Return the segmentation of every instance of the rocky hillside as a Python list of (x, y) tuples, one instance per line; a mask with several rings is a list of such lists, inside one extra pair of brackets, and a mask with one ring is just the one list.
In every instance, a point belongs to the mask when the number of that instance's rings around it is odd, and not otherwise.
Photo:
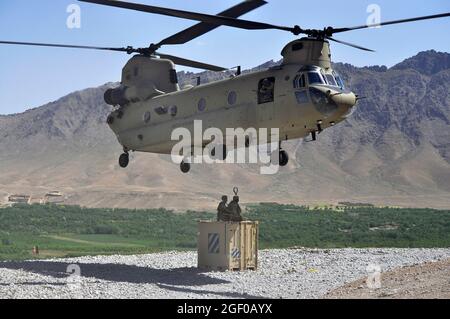
[[(389, 69), (381, 66), (359, 68), (346, 64), (335, 65), (354, 92), (368, 98), (361, 100), (354, 115), (344, 123), (324, 132), (316, 143), (292, 142), (286, 147), (292, 155), (290, 164), (275, 176), (261, 176), (257, 165), (202, 165), (194, 167), (189, 175), (183, 175), (169, 157), (149, 154), (134, 154), (130, 167), (126, 170), (119, 169), (116, 162), (121, 150), (114, 136), (105, 123), (106, 115), (110, 109), (103, 101), (103, 93), (110, 84), (73, 93), (54, 102), (21, 114), (0, 116), (0, 199), (12, 193), (32, 194), (38, 197), (50, 190), (64, 191), (67, 203), (90, 206), (137, 207), (164, 207), (182, 209), (213, 207), (222, 193), (231, 193), (232, 186), (239, 186), (243, 202), (268, 201), (303, 203), (334, 202), (345, 200), (370, 202), (378, 204), (410, 206), (450, 207), (450, 54), (427, 51), (404, 61)], [(204, 83), (227, 75), (208, 72), (197, 74), (181, 72), (179, 76), (183, 83), (191, 83), (199, 75)], [(274, 65), (271, 61), (258, 68)]]

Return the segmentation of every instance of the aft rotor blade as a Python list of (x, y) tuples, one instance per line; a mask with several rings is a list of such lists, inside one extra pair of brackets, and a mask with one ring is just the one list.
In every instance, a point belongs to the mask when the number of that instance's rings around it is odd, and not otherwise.
[(13, 45), (37, 46), (44, 47), (68, 48), (75, 49), (84, 49), (97, 50), (112, 51), (125, 52), (129, 52), (130, 49), (133, 50), (135, 49), (131, 48), (111, 48), (107, 47), (85, 46), (78, 45), (56, 44), (42, 43), (22, 42), (4, 41), (0, 41), (0, 44)]
[(371, 52), (375, 52), (374, 50), (370, 49), (357, 45), (347, 42), (340, 40), (327, 36), (325, 38), (332, 41), (342, 44), (358, 49)]
[[(211, 24), (204, 22), (202, 22), (171, 36), (163, 40), (156, 45), (158, 48), (164, 45), (183, 44), (188, 42), (219, 27), (219, 25), (215, 24)], [(263, 0), (246, 0), (237, 5), (222, 12), (217, 15), (221, 16), (233, 18), (237, 18), (255, 9), (267, 4), (267, 2)]]
[(439, 18), (450, 17), (450, 11), (449, 13), (445, 13), (433, 15), (411, 18), (398, 20), (388, 21), (377, 24), (369, 24), (358, 26), (347, 28), (341, 28), (333, 29), (332, 33), (338, 33), (356, 30), (361, 29), (383, 26), (397, 24), (412, 22), (424, 20), (436, 19)]
[(302, 30), (297, 26), (293, 28), (246, 20), (237, 19), (229, 17), (199, 13), (153, 6), (127, 2), (112, 0), (78, 0), (84, 2), (103, 5), (116, 7), (150, 13), (158, 14), (203, 22), (219, 26), (228, 26), (242, 29), (253, 30), (260, 30), (275, 29), (293, 32), (298, 35)]
[(208, 70), (218, 72), (225, 71), (229, 69), (213, 65), (200, 62), (182, 58), (157, 52), (154, 53), (162, 59), (166, 59), (171, 60), (174, 64), (186, 66), (195, 68)]

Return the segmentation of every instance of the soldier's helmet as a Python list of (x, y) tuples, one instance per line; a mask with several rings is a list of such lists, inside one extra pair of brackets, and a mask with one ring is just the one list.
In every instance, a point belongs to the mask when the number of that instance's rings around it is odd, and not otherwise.
[(233, 199), (233, 201), (239, 202), (239, 196), (234, 196)]

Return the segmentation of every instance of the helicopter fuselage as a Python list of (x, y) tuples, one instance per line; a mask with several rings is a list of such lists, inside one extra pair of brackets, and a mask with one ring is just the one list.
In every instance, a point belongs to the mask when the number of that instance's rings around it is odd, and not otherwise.
[[(355, 94), (342, 88), (324, 83), (309, 84), (308, 74), (312, 73), (319, 74), (321, 69), (309, 66), (292, 64), (278, 66), (267, 70), (239, 76), (170, 93), (157, 96), (147, 101), (131, 103), (113, 112), (114, 121), (110, 126), (125, 150), (169, 154), (177, 141), (171, 140), (171, 133), (175, 128), (186, 127), (194, 135), (194, 120), (201, 120), (203, 129), (214, 127), (220, 129), (223, 133), (228, 145), (235, 140), (226, 135), (226, 128), (256, 128), (278, 128), (281, 140), (303, 138), (314, 132), (333, 126), (344, 120), (356, 102)], [(263, 84), (268, 84), (269, 88), (262, 88)]]
[[(170, 154), (173, 147), (178, 141), (170, 139), (174, 129), (184, 127), (194, 134), (194, 120), (201, 120), (203, 130), (213, 127), (221, 130), (229, 146), (235, 140), (226, 135), (226, 128), (261, 129), (279, 128), (280, 141), (301, 138), (333, 126), (346, 119), (357, 101), (355, 94), (345, 88), (341, 79), (331, 68), (328, 42), (309, 39), (295, 40), (286, 46), (283, 52), (284, 59), (282, 64), (266, 70), (236, 76), (220, 81), (183, 89), (141, 100), (137, 99), (122, 106), (112, 112), (108, 118), (108, 123), (125, 151), (135, 151), (166, 154)], [(304, 56), (299, 54), (303, 48)], [(203, 141), (204, 145), (211, 141)]]

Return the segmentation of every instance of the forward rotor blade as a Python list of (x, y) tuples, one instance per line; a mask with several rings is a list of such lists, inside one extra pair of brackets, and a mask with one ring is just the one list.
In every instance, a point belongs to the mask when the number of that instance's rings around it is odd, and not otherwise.
[[(117, 48), (101, 47), (60, 44), (41, 43), (25, 42), (1, 41), (0, 40), (0, 44), (13, 45), (37, 46), (42, 47), (70, 48), (71, 49), (82, 49), (99, 50), (108, 51), (125, 52), (129, 54), (134, 53), (148, 53), (144, 51), (147, 49), (136, 49), (131, 47)], [(209, 70), (218, 72), (227, 70), (227, 68), (217, 66), (199, 62), (181, 58), (174, 56), (163, 54), (158, 53), (157, 55), (164, 59), (168, 59), (172, 60), (175, 64), (188, 66), (196, 68)]]
[[(110, 48), (106, 47), (86, 46), (75, 45), (57, 44), (42, 43), (22, 42), (4, 41), (0, 41), (0, 44), (13, 45), (37, 46), (46, 47), (68, 48), (77, 49), (86, 49), (95, 50), (112, 51), (125, 52), (129, 52), (129, 50), (134, 50), (133, 48)], [(133, 51), (130, 53), (135, 52)]]
[(358, 26), (347, 28), (341, 28), (333, 29), (333, 33), (338, 33), (356, 30), (381, 26), (382, 26), (405, 23), (417, 21), (435, 19), (439, 18), (450, 17), (450, 13), (442, 13), (444, 14), (440, 14), (425, 16), (418, 17), (405, 19), (389, 21), (380, 23), (381, 24), (371, 24)]
[(260, 30), (275, 29), (293, 32), (297, 34), (301, 33), (301, 28), (297, 26), (293, 28), (246, 20), (237, 19), (229, 17), (205, 14), (187, 11), (166, 8), (146, 5), (114, 0), (80, 0), (78, 1), (89, 3), (104, 5), (145, 12), (181, 18), (203, 22), (219, 26), (221, 25), (250, 30)]
[(347, 42), (340, 40), (327, 36), (325, 38), (332, 41), (342, 44), (358, 49), (371, 52), (375, 52), (374, 50), (370, 49), (357, 45)]
[(157, 52), (155, 52), (156, 55), (163, 59), (167, 59), (171, 60), (174, 64), (186, 66), (195, 68), (208, 70), (218, 72), (229, 70), (226, 68), (200, 62), (186, 59), (175, 56), (165, 54)]
[[(188, 42), (219, 27), (219, 25), (202, 22), (171, 36), (163, 40), (156, 45), (158, 48), (164, 45), (183, 44)], [(263, 0), (246, 0), (237, 5), (218, 14), (218, 16), (221, 16), (233, 18), (237, 18), (255, 9), (267, 4), (267, 2)]]

